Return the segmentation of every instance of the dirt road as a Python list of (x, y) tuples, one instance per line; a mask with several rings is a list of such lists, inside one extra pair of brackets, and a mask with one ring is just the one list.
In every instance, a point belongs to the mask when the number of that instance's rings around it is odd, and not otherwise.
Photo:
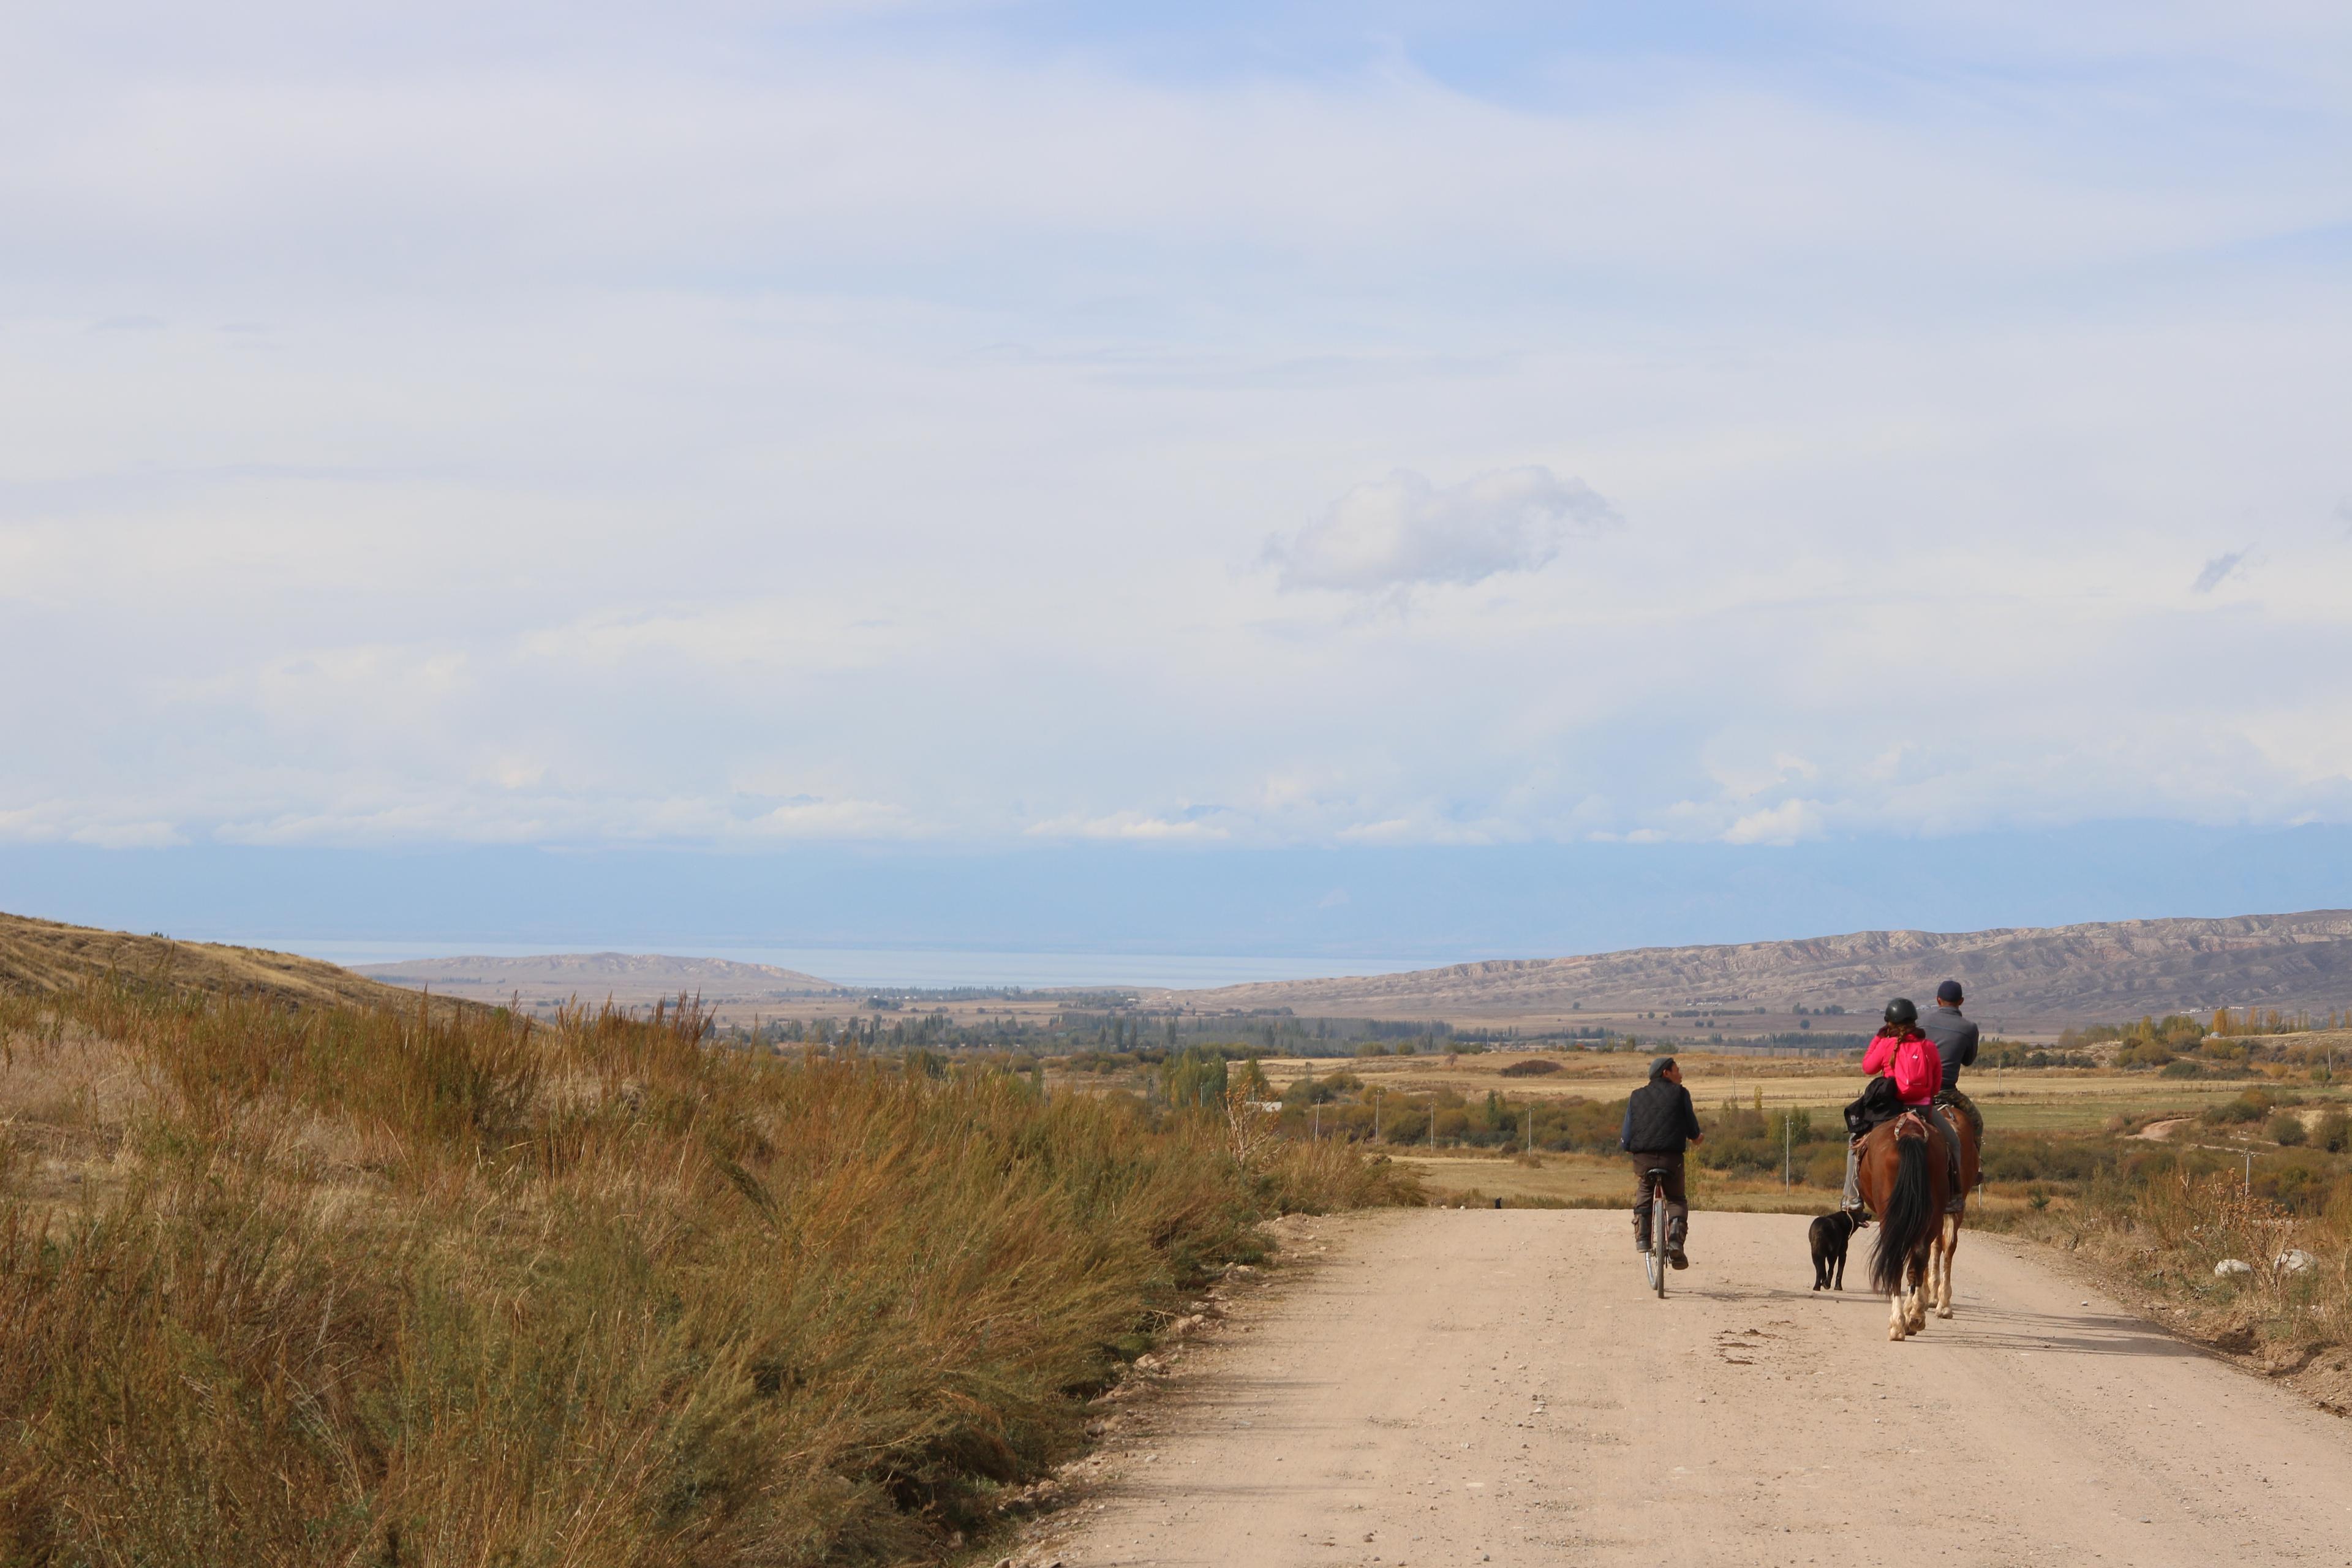
[(2352, 1563), (2352, 1426), (2180, 1343), (2053, 1271), (2022, 1245), (1972, 1236), (1958, 1257), (1958, 1317), (1903, 1345), (1886, 1342), (1885, 1302), (1867, 1294), (1858, 1243), (1845, 1295), (1813, 1296), (1802, 1217), (1709, 1214), (1694, 1217), (1693, 1268), (1674, 1278), (1666, 1301), (1647, 1296), (1624, 1217), (1597, 1211), (1420, 1211), (1321, 1221), (1299, 1250), (1312, 1258), (1242, 1310), (1109, 1456), (1115, 1479), (1032, 1550), (1041, 1563), (1221, 1565), (1689, 1564)]

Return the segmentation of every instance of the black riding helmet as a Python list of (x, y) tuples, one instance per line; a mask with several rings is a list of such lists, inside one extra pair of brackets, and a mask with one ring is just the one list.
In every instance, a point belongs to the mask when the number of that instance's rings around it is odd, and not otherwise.
[(1910, 998), (1898, 997), (1889, 1002), (1885, 1010), (1884, 1020), (1885, 1024), (1897, 1026), (1916, 1026), (1918, 1016), (1917, 1007)]

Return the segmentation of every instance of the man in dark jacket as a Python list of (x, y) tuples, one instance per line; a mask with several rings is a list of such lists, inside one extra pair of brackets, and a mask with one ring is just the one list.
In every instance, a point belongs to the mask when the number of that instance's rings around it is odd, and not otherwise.
[(1984, 1127), (1983, 1115), (1969, 1098), (1957, 1089), (1957, 1082), (1961, 1067), (1972, 1065), (1978, 1058), (1979, 1044), (1979, 1026), (1961, 1016), (1964, 990), (1958, 981), (1947, 980), (1937, 988), (1937, 1005), (1919, 1020), (1919, 1026), (1936, 1047), (1942, 1065), (1941, 1085), (1937, 1097), (1937, 1102), (1949, 1105), (1969, 1119), (1980, 1148)]
[(1675, 1058), (1661, 1056), (1651, 1062), (1648, 1083), (1630, 1096), (1621, 1133), (1621, 1147), (1630, 1153), (1637, 1179), (1637, 1191), (1633, 1210), (1637, 1250), (1647, 1252), (1651, 1245), (1650, 1216), (1654, 1183), (1663, 1185), (1667, 1204), (1669, 1259), (1674, 1268), (1686, 1268), (1687, 1207), (1685, 1177), (1685, 1147), (1704, 1142), (1693, 1104)]

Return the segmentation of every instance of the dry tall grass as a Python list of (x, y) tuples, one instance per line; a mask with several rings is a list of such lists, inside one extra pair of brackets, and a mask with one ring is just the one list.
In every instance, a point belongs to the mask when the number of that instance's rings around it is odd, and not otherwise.
[(0, 996), (8, 1073), (44, 1082), (58, 1056), (100, 1042), (134, 1068), (138, 1090), (79, 1130), (80, 1184), (60, 1187), (61, 1144), (19, 1128), (0, 1231), (0, 1552), (10, 1562), (66, 1563), (697, 1564), (896, 1561), (920, 1555), (1081, 1441), (1080, 1405), (1186, 1285), (1222, 1260), (1255, 1253), (1255, 1221), (1284, 1206), (1332, 1207), (1397, 1195), (1388, 1175), (1339, 1147), (1272, 1149), (1244, 1168), (1222, 1118), (1164, 1116), (1076, 1095), (1047, 1101), (1007, 1072), (909, 1073), (892, 1061), (761, 1058), (710, 1048), (694, 1007), (645, 1020), (573, 1011), (548, 1028), (486, 1012), (306, 1010), (241, 998), (194, 1000), (109, 983), (51, 997)]
[[(2199, 1340), (2257, 1358), (2273, 1372), (2291, 1372), (2352, 1342), (2352, 1176), (2335, 1156), (2299, 1150), (2276, 1151), (2245, 1164), (2229, 1149), (2174, 1148), (2112, 1138), (2043, 1142), (2040, 1164), (2066, 1171), (2074, 1178), (2022, 1184), (2025, 1207), (1998, 1206), (1977, 1215), (1971, 1223), (2035, 1237), (2077, 1253), (2157, 1300), (2175, 1326)], [(2008, 1153), (2032, 1156), (2032, 1139)]]

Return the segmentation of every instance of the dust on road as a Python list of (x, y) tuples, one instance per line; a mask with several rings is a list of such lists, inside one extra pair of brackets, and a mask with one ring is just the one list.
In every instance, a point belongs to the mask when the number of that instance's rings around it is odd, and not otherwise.
[[(1901, 1345), (1885, 1341), (1885, 1303), (1864, 1290), (1814, 1295), (1802, 1216), (1706, 1213), (1693, 1216), (1692, 1269), (1675, 1276), (1664, 1302), (1647, 1294), (1624, 1215), (1612, 1212), (1414, 1210), (1315, 1222), (1324, 1252), (1275, 1289), (1246, 1333), (1230, 1333), (1113, 1459), (1118, 1479), (1031, 1551), (1035, 1561), (1093, 1568), (1119, 1564), (1345, 1565), (1717, 1564), (2352, 1563), (2352, 1426), (2168, 1336), (1998, 1237), (1969, 1237), (1956, 1267), (1958, 1316)], [(1850, 1282), (1866, 1272), (1864, 1232), (1850, 1263)]]

